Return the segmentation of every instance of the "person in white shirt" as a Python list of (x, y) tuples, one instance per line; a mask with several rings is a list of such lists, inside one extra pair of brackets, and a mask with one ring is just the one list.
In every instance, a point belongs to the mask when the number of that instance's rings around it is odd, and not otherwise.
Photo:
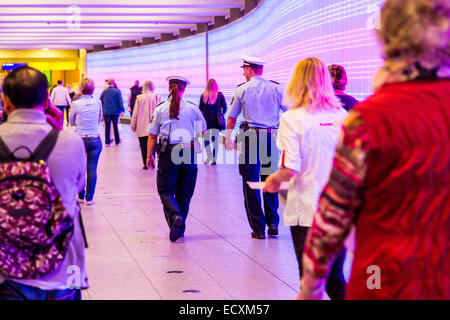
[[(300, 277), (302, 277), (302, 255), (307, 233), (312, 224), (313, 215), (316, 211), (319, 197), (329, 177), (336, 147), (343, 122), (348, 114), (343, 108), (334, 93), (329, 72), (323, 62), (316, 58), (308, 58), (299, 62), (295, 68), (293, 76), (286, 90), (286, 96), (292, 108), (281, 117), (278, 135), (277, 146), (282, 153), (278, 171), (266, 179), (263, 192), (278, 192), (283, 181), (289, 181), (289, 187), (286, 205), (283, 215), (284, 223), (290, 227), (299, 267)], [(345, 282), (342, 272), (343, 263), (345, 256), (345, 250), (336, 262), (335, 272), (331, 272), (327, 289), (329, 296), (333, 299), (343, 299), (345, 292)]]
[(69, 117), (71, 104), (72, 100), (70, 97), (68, 90), (64, 87), (63, 88), (63, 84), (62, 80), (58, 80), (57, 83), (58, 85), (52, 90), (51, 95), (51, 99), (54, 104), (62, 111), (64, 116), (64, 110), (66, 110), (66, 115), (67, 127), (69, 124)]

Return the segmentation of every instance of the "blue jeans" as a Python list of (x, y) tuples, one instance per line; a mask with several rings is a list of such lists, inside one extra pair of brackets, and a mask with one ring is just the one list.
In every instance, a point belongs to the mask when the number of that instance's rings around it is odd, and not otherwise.
[(81, 300), (81, 289), (52, 290), (42, 290), (36, 287), (32, 287), (27, 285), (20, 284), (16, 282), (7, 280), (0, 285), (0, 300)]
[(87, 137), (83, 138), (84, 143), (87, 156), (87, 182), (86, 186), (79, 194), (79, 198), (82, 199), (86, 198), (87, 201), (92, 201), (94, 195), (97, 179), (97, 167), (100, 154), (102, 150), (102, 144), (100, 136), (96, 137)]

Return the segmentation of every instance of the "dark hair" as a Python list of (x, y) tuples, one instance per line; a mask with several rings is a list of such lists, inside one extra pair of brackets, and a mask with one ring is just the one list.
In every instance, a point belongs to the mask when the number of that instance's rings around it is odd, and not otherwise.
[(57, 84), (60, 85), (64, 82), (61, 80), (57, 80)]
[(170, 93), (169, 97), (172, 97), (169, 112), (171, 120), (172, 119), (179, 119), (178, 116), (179, 116), (180, 108), (181, 95), (180, 92), (184, 90), (186, 88), (184, 84), (177, 82), (172, 82), (168, 85), (171, 91), (171, 95)]
[(347, 77), (346, 72), (344, 67), (339, 65), (333, 64), (328, 67), (329, 70), (331, 75), (332, 81), (333, 86), (335, 90), (343, 90), (346, 88), (347, 82)]
[(4, 78), (3, 89), (4, 93), (11, 101), (14, 106), (18, 108), (23, 107), (28, 108), (32, 108), (36, 106), (43, 105), (48, 95), (48, 82), (46, 76), (42, 73), (35, 69), (27, 66), (23, 66), (12, 71)]

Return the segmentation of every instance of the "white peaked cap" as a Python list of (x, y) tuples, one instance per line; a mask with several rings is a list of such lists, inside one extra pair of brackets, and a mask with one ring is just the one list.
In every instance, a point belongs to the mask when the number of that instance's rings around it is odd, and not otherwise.
[(168, 78), (167, 76), (167, 81), (171, 82), (172, 81), (177, 81), (183, 83), (184, 81), (185, 85), (190, 85), (190, 81), (185, 77), (181, 76), (169, 76)]

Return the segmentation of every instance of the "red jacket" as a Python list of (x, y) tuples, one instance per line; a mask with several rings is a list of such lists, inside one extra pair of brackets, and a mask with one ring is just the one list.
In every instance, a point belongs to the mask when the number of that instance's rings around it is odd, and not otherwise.
[[(363, 204), (358, 216), (357, 225), (356, 246), (351, 278), (347, 290), (347, 299), (450, 299), (450, 84), (450, 80), (435, 81), (412, 81), (387, 85), (366, 101), (357, 106), (366, 124), (370, 139), (370, 147), (367, 173), (363, 194)], [(368, 290), (367, 281), (373, 273), (368, 271), (369, 266), (379, 266), (381, 278), (381, 289)]]

